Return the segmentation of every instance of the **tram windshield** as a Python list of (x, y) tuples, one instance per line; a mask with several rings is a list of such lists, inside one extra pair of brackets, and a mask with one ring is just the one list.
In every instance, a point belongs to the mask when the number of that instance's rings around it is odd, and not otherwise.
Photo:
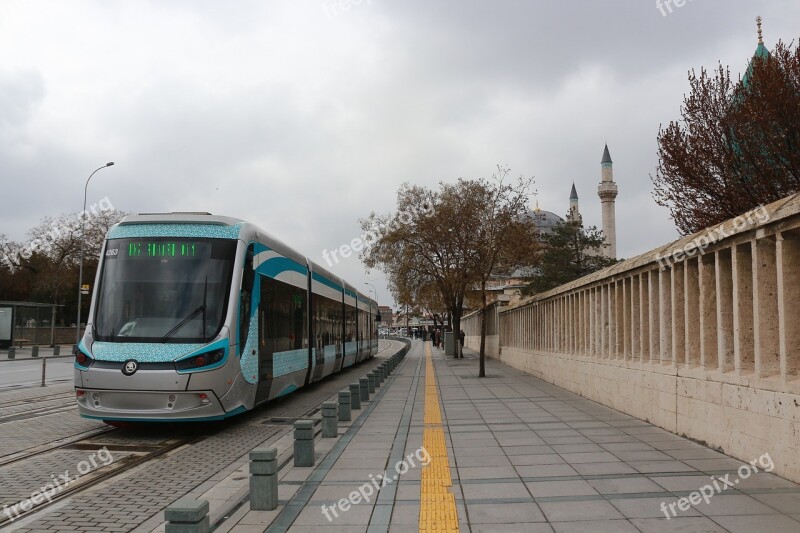
[(117, 342), (194, 343), (209, 342), (220, 332), (226, 314), (237, 241), (219, 239), (163, 238), (137, 239), (115, 239), (108, 241), (99, 284), (94, 325), (95, 340)]

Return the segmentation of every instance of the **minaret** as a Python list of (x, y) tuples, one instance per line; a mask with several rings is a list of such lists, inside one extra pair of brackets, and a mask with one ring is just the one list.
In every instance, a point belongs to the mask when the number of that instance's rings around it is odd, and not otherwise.
[(570, 204), (569, 213), (567, 218), (571, 221), (576, 221), (580, 223), (582, 222), (582, 218), (579, 211), (578, 198), (574, 182), (573, 183), (572, 188), (569, 200)]
[(606, 144), (601, 163), (601, 182), (598, 187), (598, 196), (600, 197), (602, 205), (602, 228), (605, 239), (607, 245), (604, 250), (607, 257), (615, 259), (616, 255), (615, 201), (618, 191), (617, 184), (613, 181), (613, 163), (611, 159), (607, 144)]

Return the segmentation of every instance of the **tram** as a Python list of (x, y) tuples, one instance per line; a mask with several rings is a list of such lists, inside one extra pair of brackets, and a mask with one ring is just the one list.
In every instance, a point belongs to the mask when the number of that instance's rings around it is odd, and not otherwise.
[(217, 420), (243, 413), (377, 354), (377, 303), (337, 277), (252, 224), (242, 220), (203, 213), (129, 215), (110, 229), (102, 249), (87, 326), (75, 353), (74, 370), (75, 393), (81, 416), (108, 422), (193, 421)]

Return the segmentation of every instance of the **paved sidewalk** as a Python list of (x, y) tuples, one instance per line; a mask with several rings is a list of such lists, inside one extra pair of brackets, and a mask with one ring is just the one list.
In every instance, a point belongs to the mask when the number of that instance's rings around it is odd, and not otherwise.
[[(487, 378), (478, 379), (476, 354), (467, 349), (463, 360), (446, 359), (441, 351), (415, 341), (410, 353), (352, 425), (342, 428), (335, 443), (325, 438), (324, 455), (315, 467), (281, 470), (281, 506), (274, 512), (252, 512), (245, 509), (223, 529), (235, 532), (276, 531), (331, 533), (340, 531), (399, 532), (411, 531), (640, 532), (682, 531), (691, 532), (800, 532), (800, 486), (760, 470), (744, 479), (737, 472), (742, 462), (571, 393), (492, 360), (487, 360)], [(432, 461), (425, 467), (421, 462), (423, 441)], [(701, 489), (708, 494), (706, 503), (700, 494)]]

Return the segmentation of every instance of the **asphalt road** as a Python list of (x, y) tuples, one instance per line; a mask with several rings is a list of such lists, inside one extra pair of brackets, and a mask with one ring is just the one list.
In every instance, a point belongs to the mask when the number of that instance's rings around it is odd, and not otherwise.
[[(37, 385), (41, 383), (42, 360), (21, 360), (10, 362), (0, 362), (0, 390), (13, 387)], [(73, 358), (47, 359), (46, 370), (46, 383), (69, 381), (73, 380)]]

